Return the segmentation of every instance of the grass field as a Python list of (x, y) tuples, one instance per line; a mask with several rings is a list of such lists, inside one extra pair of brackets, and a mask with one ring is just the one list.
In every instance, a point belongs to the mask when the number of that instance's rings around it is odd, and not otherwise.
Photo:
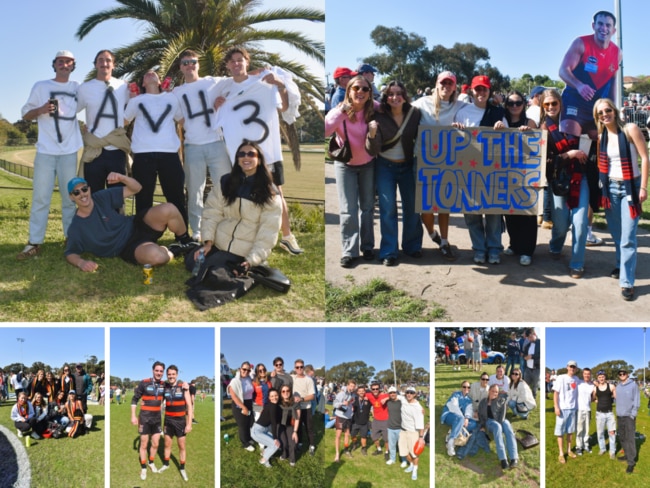
[[(418, 477), (417, 481), (412, 481), (410, 473), (404, 473), (400, 467), (399, 456), (396, 464), (387, 466), (383, 455), (379, 456), (371, 455), (376, 450), (371, 438), (367, 438), (368, 456), (362, 456), (360, 449), (354, 449), (352, 459), (342, 454), (338, 463), (333, 462), (335, 455), (335, 429), (326, 429), (325, 438), (325, 486), (335, 488), (361, 487), (368, 488), (393, 487), (431, 487), (431, 452), (428, 445), (418, 460)], [(430, 410), (425, 406), (425, 423), (430, 421)], [(340, 442), (340, 451), (343, 451), (343, 433)], [(328, 409), (333, 412), (332, 404), (328, 404)], [(438, 486), (454, 486), (443, 484)]]
[[(118, 258), (96, 258), (100, 269), (95, 273), (83, 273), (67, 264), (63, 256), (63, 237), (61, 227), (60, 194), (54, 193), (45, 241), (39, 256), (20, 263), (14, 258), (27, 241), (31, 198), (31, 181), (0, 171), (0, 225), (2, 229), (0, 246), (0, 321), (187, 321), (324, 321), (324, 226), (322, 205), (292, 207), (292, 214), (297, 219), (294, 231), (300, 245), (307, 251), (301, 256), (292, 256), (277, 247), (269, 259), (269, 264), (282, 270), (292, 281), (292, 289), (285, 295), (259, 286), (237, 302), (200, 313), (185, 296), (185, 281), (190, 277), (181, 260), (176, 260), (163, 267), (154, 270), (154, 285), (143, 285), (141, 268), (127, 263)], [(315, 162), (320, 161), (309, 178), (320, 182), (309, 191), (312, 198), (320, 187), (322, 199), (322, 155), (306, 153)], [(159, 242), (164, 245), (173, 242), (173, 236), (168, 231)], [(303, 162), (303, 174), (308, 175), (307, 163)]]
[[(491, 452), (480, 451), (475, 457), (467, 457), (462, 460), (446, 455), (445, 438), (449, 428), (439, 423), (444, 405), (453, 392), (460, 389), (461, 382), (466, 380), (473, 384), (480, 377), (479, 373), (468, 370), (464, 364), (461, 371), (452, 371), (452, 366), (444, 365), (436, 365), (435, 376), (435, 416), (433, 420), (438, 424), (435, 432), (436, 482), (438, 486), (460, 486), (502, 487), (506, 486), (527, 487), (540, 487), (540, 445), (524, 451), (518, 443), (519, 466), (514, 469), (502, 471), (496, 455), (496, 449), (493, 442), (490, 443)], [(508, 413), (507, 418), (511, 421), (513, 430), (522, 429), (532, 432), (540, 439), (540, 420), (539, 399), (538, 408), (533, 410), (526, 420), (511, 418), (512, 414)], [(496, 365), (484, 365), (482, 371), (492, 374), (496, 373)], [(542, 393), (538, 392), (538, 399)]]
[[(648, 448), (647, 440), (643, 443), (637, 440), (637, 463), (633, 474), (628, 476), (625, 472), (627, 463), (616, 460), (611, 460), (608, 453), (602, 456), (598, 455), (599, 449), (597, 441), (595, 418), (596, 405), (592, 403), (592, 413), (590, 423), (590, 445), (592, 450), (592, 454), (584, 454), (574, 459), (569, 458), (565, 465), (561, 465), (558, 460), (559, 452), (556, 438), (554, 435), (555, 417), (552, 399), (545, 401), (546, 431), (546, 488), (557, 488), (569, 486), (606, 486), (610, 488), (627, 488), (641, 486), (647, 486), (650, 478), (650, 455)], [(646, 405), (647, 401), (641, 394), (641, 404), (636, 421), (636, 431), (646, 436), (650, 436), (650, 414)], [(617, 457), (621, 446), (617, 439)], [(571, 447), (575, 449), (575, 434)], [(608, 434), (604, 437), (608, 446)]]
[[(111, 486), (116, 488), (153, 486), (175, 488), (184, 484), (179, 472), (178, 449), (176, 438), (173, 439), (170, 469), (160, 474), (153, 473), (148, 469), (146, 481), (140, 481), (139, 446), (139, 436), (136, 426), (131, 425), (131, 408), (130, 404), (132, 393), (119, 405), (111, 403), (110, 465)], [(198, 401), (194, 404), (197, 423), (193, 425), (192, 430), (187, 436), (186, 445), (187, 451), (186, 470), (189, 480), (188, 486), (205, 487), (215, 486), (215, 471), (214, 467), (215, 451), (214, 445), (215, 431), (214, 421), (215, 403), (209, 396), (204, 402)], [(162, 465), (163, 456), (164, 436), (161, 435), (157, 457), (155, 463), (158, 468)]]
[[(58, 439), (43, 439), (37, 440), (31, 439), (31, 445), (27, 450), (31, 466), (32, 482), (31, 486), (36, 487), (51, 486), (61, 484), (82, 488), (95, 488), (104, 486), (104, 438), (105, 426), (104, 407), (88, 404), (88, 412), (94, 416), (93, 428), (89, 434), (74, 439), (66, 437)], [(15, 435), (16, 431), (13, 423), (10, 419), (10, 410), (15, 402), (3, 402), (0, 408), (0, 424), (7, 428)], [(24, 445), (26, 439), (19, 439)]]
[[(223, 414), (225, 421), (221, 422), (219, 435), (220, 449), (220, 488), (282, 488), (286, 487), (305, 488), (321, 488), (328, 485), (324, 485), (323, 458), (325, 449), (323, 439), (324, 424), (322, 416), (317, 415), (313, 420), (316, 450), (313, 457), (306, 453), (307, 446), (303, 446), (303, 450), (296, 455), (297, 459), (295, 467), (291, 467), (288, 461), (279, 461), (280, 451), (270, 461), (273, 468), (269, 469), (259, 464), (260, 454), (259, 448), (254, 452), (249, 452), (243, 449), (239, 440), (237, 426), (232, 413), (230, 400), (224, 400)], [(229, 443), (225, 444), (224, 435), (229, 434)]]

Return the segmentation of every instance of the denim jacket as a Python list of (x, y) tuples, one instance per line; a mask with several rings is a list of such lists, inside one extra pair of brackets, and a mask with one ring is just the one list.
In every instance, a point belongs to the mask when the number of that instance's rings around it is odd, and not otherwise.
[(473, 409), (472, 400), (469, 395), (463, 395), (461, 390), (453, 392), (444, 407), (441, 419), (441, 423), (444, 423), (444, 419), (447, 414), (451, 412), (461, 415), (466, 418), (471, 419), (473, 416)]

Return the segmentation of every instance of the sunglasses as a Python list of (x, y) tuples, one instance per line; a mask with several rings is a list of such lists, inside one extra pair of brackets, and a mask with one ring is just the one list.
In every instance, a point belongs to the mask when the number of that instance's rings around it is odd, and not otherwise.
[(520, 376), (520, 374), (518, 373), (511, 373), (511, 376)]
[(613, 109), (611, 108), (607, 108), (600, 111), (599, 112), (598, 110), (597, 115), (602, 117), (603, 115), (612, 113), (613, 111)]
[(452, 86), (456, 84), (451, 80), (447, 79), (446, 79), (442, 81), (441, 80), (440, 85), (445, 86)]
[(470, 389), (470, 386), (462, 386), (462, 389)]
[(79, 189), (76, 189), (71, 192), (71, 194), (75, 196), (79, 196), (82, 193), (87, 193), (89, 189), (89, 186), (85, 185)]
[[(415, 394), (415, 392), (407, 391), (406, 394), (411, 394), (411, 395)], [(470, 388), (468, 387), (467, 387), (468, 389)], [(463, 388), (465, 388), (464, 386)]]
[(481, 381), (487, 381), (490, 379), (488, 378), (481, 378)]
[(554, 102), (543, 103), (543, 107), (545, 108), (556, 107), (560, 104), (559, 103), (558, 101), (552, 101)]
[(379, 388), (371, 388), (372, 391), (379, 391)]
[(255, 151), (240, 151), (237, 153), (237, 157), (242, 158), (248, 156), (246, 157), (252, 158), (256, 158), (258, 155), (259, 154)]
[(242, 371), (247, 372), (252, 371), (248, 368), (241, 368)]
[(295, 366), (295, 369), (304, 369), (304, 366)]
[(574, 369), (578, 367), (574, 365), (570, 365), (567, 367), (571, 368), (575, 368)]
[(261, 372), (266, 372), (266, 369), (264, 368), (260, 368), (256, 371)]
[(199, 62), (198, 61), (197, 59), (188, 59), (190, 60), (185, 60), (181, 61), (181, 64), (182, 66), (195, 65)]
[(369, 92), (370, 90), (370, 88), (366, 86), (353, 85), (351, 88), (351, 90), (356, 92), (361, 91), (365, 93)]
[(508, 100), (505, 104), (509, 107), (519, 107), (523, 105), (523, 101), (519, 100), (517, 101)]
[(624, 372), (620, 372), (619, 371), (618, 376), (625, 376), (628, 374)]
[(273, 365), (276, 367), (282, 367), (283, 365), (283, 363), (277, 363)]

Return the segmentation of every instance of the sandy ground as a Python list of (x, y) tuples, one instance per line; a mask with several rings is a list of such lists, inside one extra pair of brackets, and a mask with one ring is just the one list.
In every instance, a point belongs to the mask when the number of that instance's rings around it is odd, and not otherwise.
[[(517, 256), (502, 256), (500, 265), (477, 265), (473, 263), (470, 239), (462, 215), (451, 215), (449, 241), (460, 258), (451, 264), (442, 257), (436, 245), (425, 234), (422, 259), (415, 259), (401, 255), (396, 267), (385, 267), (378, 261), (358, 260), (355, 268), (343, 269), (338, 262), (341, 258), (337, 192), (333, 164), (326, 164), (325, 172), (326, 224), (326, 279), (336, 286), (347, 287), (351, 282), (359, 284), (378, 277), (416, 297), (436, 302), (446, 310), (448, 321), (459, 322), (611, 322), (619, 323), (640, 322), (647, 319), (650, 306), (650, 233), (640, 229), (638, 240), (638, 257), (634, 301), (626, 302), (621, 297), (618, 281), (608, 276), (615, 264), (615, 251), (612, 239), (606, 229), (595, 229), (595, 234), (606, 241), (603, 246), (587, 248), (584, 278), (576, 280), (569, 277), (570, 238), (569, 234), (560, 261), (550, 259), (548, 244), (552, 231), (539, 228), (537, 248), (530, 266), (522, 267)], [(378, 212), (376, 208), (375, 215), (375, 251), (379, 246), (380, 238)], [(508, 237), (505, 233), (502, 241), (507, 248)]]

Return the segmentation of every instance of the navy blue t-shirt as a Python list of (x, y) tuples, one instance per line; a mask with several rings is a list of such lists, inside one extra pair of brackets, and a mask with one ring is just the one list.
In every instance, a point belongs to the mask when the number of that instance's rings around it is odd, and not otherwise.
[(133, 216), (125, 216), (117, 212), (124, 204), (123, 187), (119, 186), (99, 191), (91, 195), (95, 205), (90, 215), (84, 218), (75, 214), (68, 230), (68, 241), (64, 256), (89, 252), (99, 257), (113, 257), (118, 256), (133, 233)]

